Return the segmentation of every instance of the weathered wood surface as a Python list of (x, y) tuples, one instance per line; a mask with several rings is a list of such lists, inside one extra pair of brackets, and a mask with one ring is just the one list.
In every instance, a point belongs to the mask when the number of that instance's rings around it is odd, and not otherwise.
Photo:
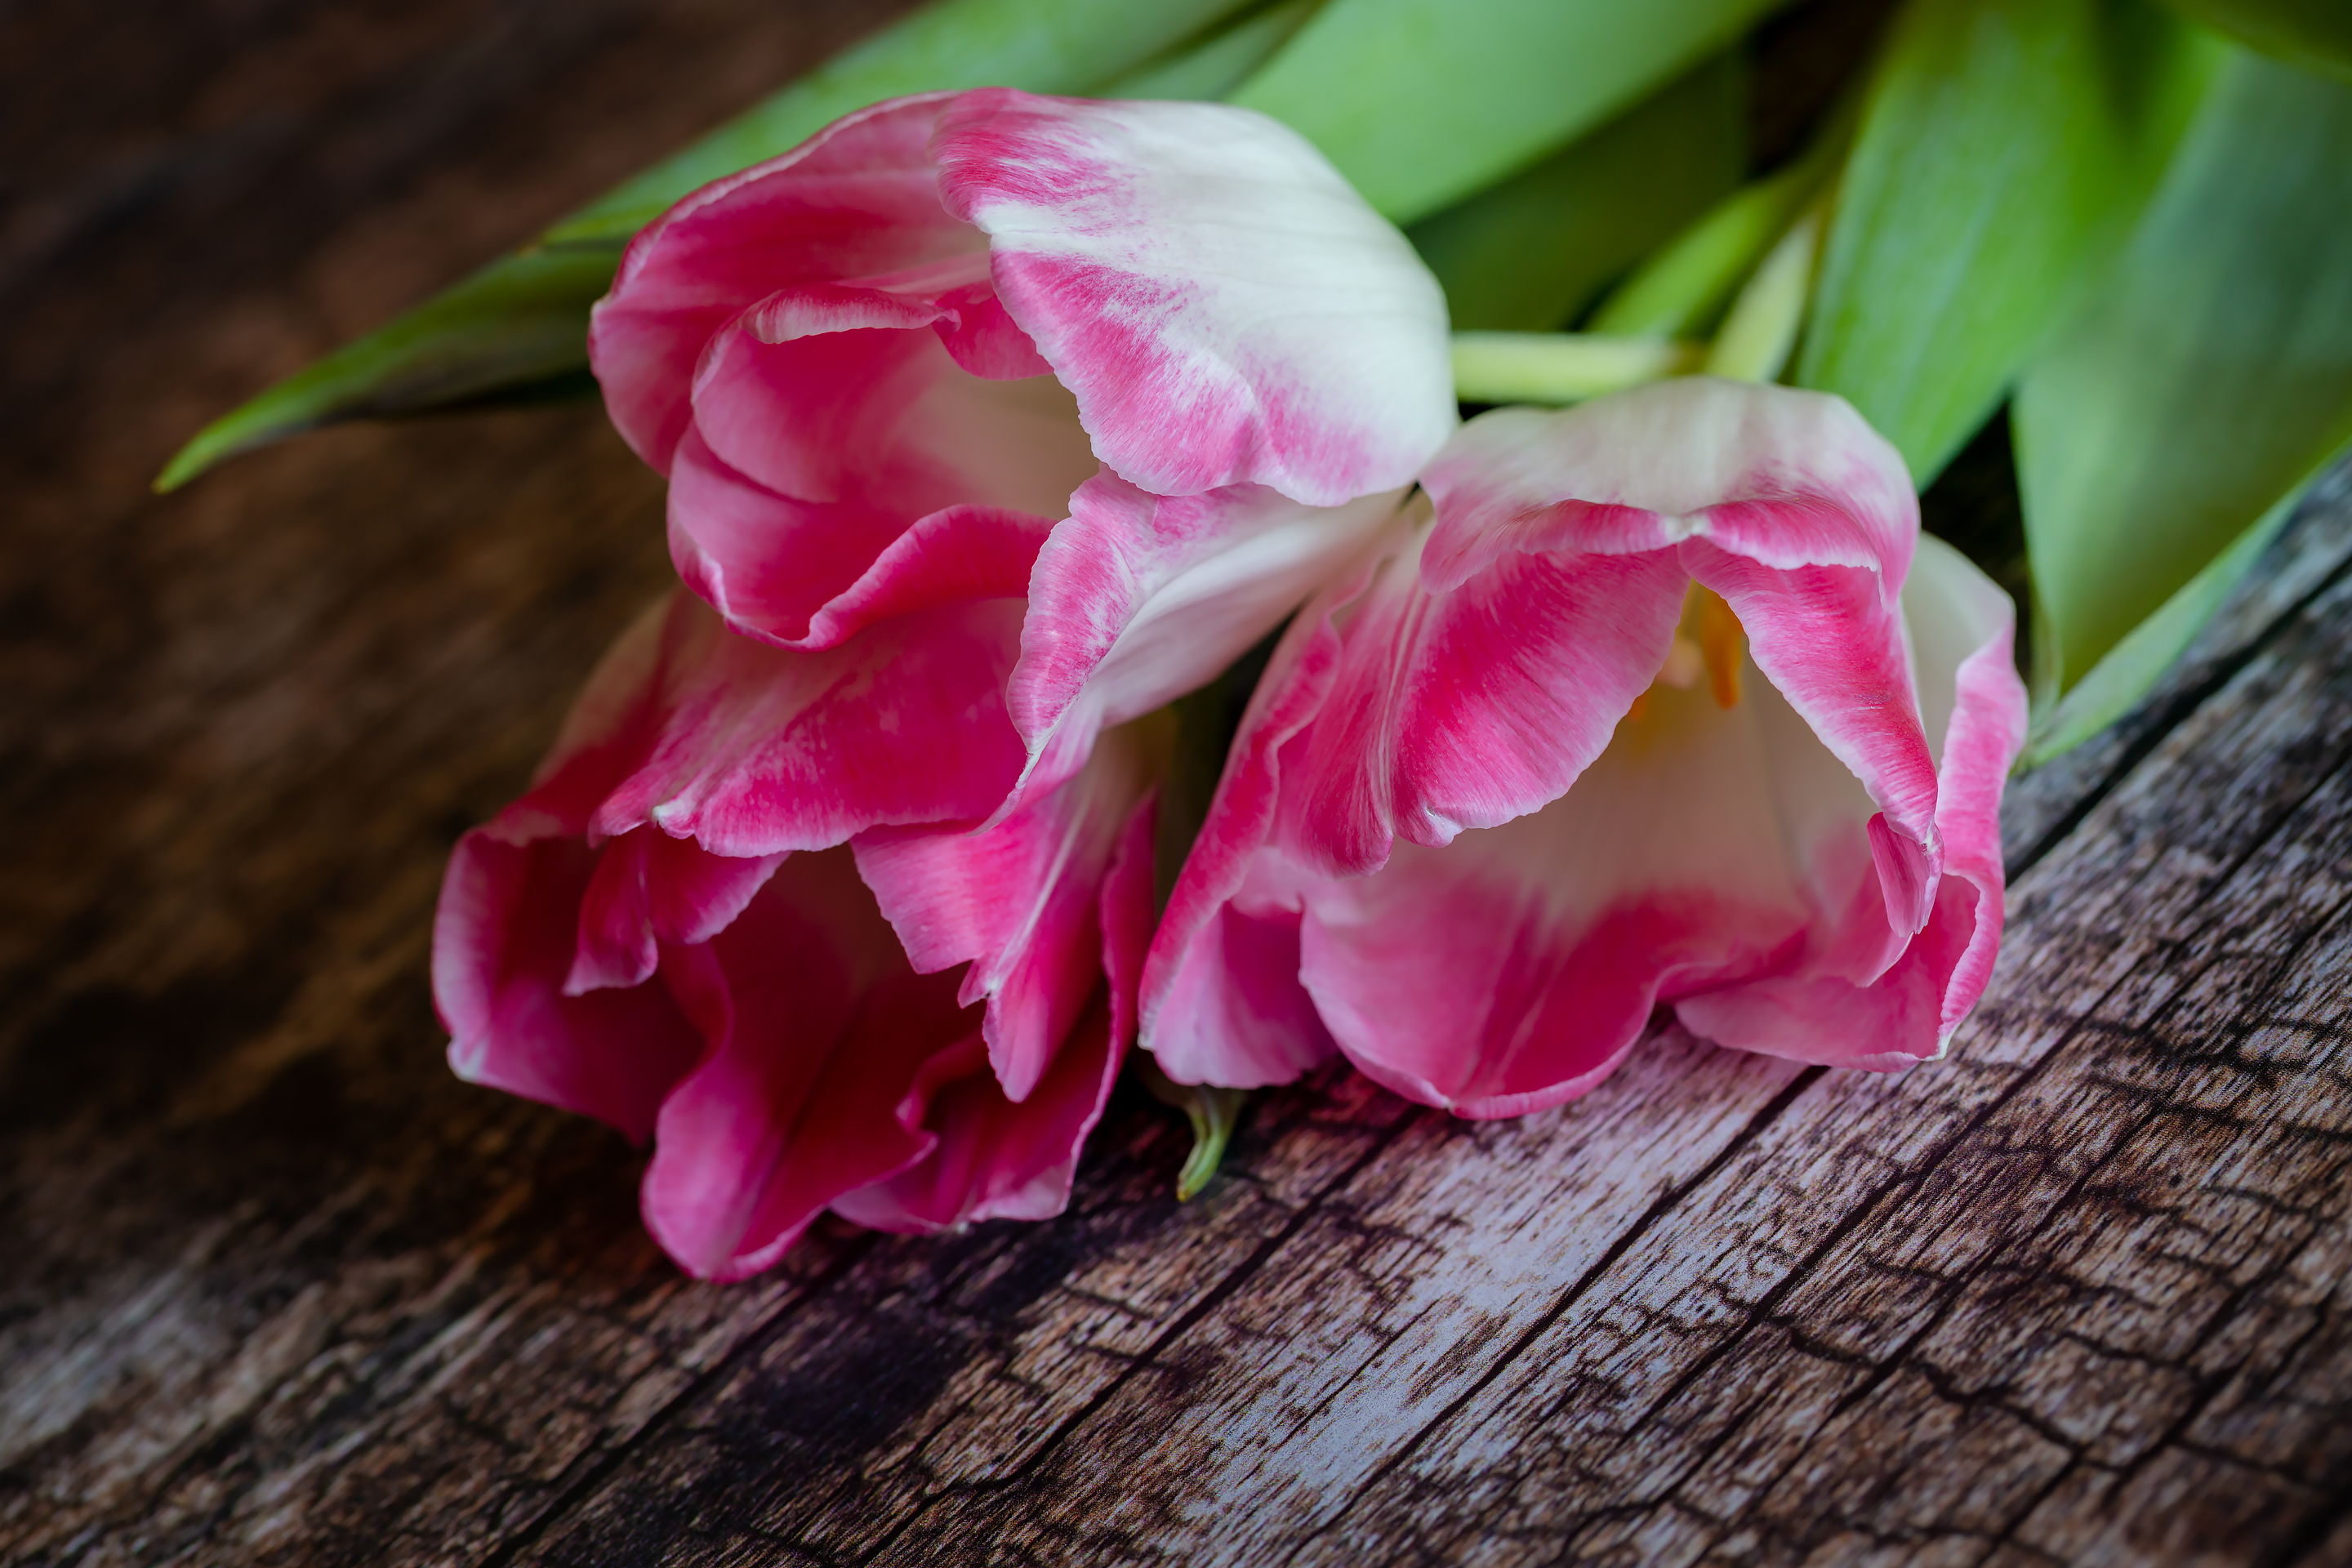
[(141, 489), (178, 437), (234, 397), (509, 242), (876, 18), (854, 6), (452, 0), (336, 5), (256, 0), (0, 5), (0, 1557), (23, 1563), (1680, 1563), (2352, 1562), (2352, 1092), (2345, 1044), (2352, 958), (2352, 496), (2338, 483), (2160, 696), (2113, 738), (2014, 792), (2012, 932), (1993, 990), (1945, 1062), (1895, 1079), (1806, 1070), (1663, 1038), (1581, 1103), (1511, 1124), (1457, 1124), (1336, 1074), (1261, 1101), (1211, 1192), (1176, 1205), (1177, 1125), (1138, 1096), (1118, 1102), (1064, 1220), (913, 1242), (828, 1231), (747, 1286), (685, 1283), (641, 1236), (632, 1196), (640, 1158), (610, 1132), (451, 1080), (424, 984), (428, 911), (448, 843), (518, 788), (592, 657), (664, 576), (657, 489), (588, 408), (342, 432), (249, 460), (164, 503)]

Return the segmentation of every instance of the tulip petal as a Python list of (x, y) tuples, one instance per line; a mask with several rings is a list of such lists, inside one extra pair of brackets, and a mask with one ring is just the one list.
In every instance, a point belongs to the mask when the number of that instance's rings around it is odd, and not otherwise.
[[(713, 415), (686, 430), (676, 448), (668, 516), (672, 557), (686, 582), (740, 629), (786, 647), (829, 647), (866, 619), (850, 607), (877, 576), (903, 573), (909, 550), (924, 552), (934, 543), (922, 524), (940, 515), (1023, 516), (1041, 537), (1095, 465), (1065, 393), (1048, 378), (999, 383), (974, 377), (955, 365), (932, 332), (860, 332), (714, 354), (714, 364), (758, 362), (707, 395)], [(723, 440), (737, 458), (760, 459), (765, 472), (757, 478), (712, 444)], [(1018, 553), (1023, 572), (1036, 549), (1032, 542)], [(888, 369), (901, 384), (879, 385)], [(802, 403), (833, 411), (813, 415)]]
[(1213, 104), (1058, 100), (997, 88), (961, 94), (940, 112), (934, 149), (947, 209), (990, 234), (995, 292), (1076, 398), (1099, 457), (1129, 482), (1165, 496), (1260, 483), (1307, 504), (1328, 506), (1407, 483), (1455, 423), (1443, 297), (1402, 238), (1297, 134), (1257, 113)]
[(432, 980), (436, 1007), (452, 1037), (447, 1058), (457, 1077), (599, 1119), (640, 1142), (652, 1131), (664, 1098), (701, 1053), (700, 1037), (658, 985), (567, 995), (562, 984), (573, 963), (579, 909), (594, 865), (594, 853), (574, 838), (509, 840), (495, 827), (472, 830), (458, 842), (441, 891), (434, 927)]
[(1557, 799), (1606, 747), (1616, 726), (1666, 658), (1688, 577), (1669, 551), (1635, 554), (1509, 554), (1449, 592), (1432, 594), (1423, 587), (1410, 544), (1385, 569), (1350, 630), (1342, 665), (1284, 795), (1283, 845), (1305, 864), (1332, 874), (1361, 874), (1385, 864), (1396, 837), (1439, 847), (1465, 828), (1494, 826)]
[(835, 648), (814, 653), (779, 649), (730, 632), (701, 602), (681, 593), (669, 604), (658, 670), (657, 716), (636, 766), (607, 793), (589, 826), (593, 837), (617, 836), (648, 821), (673, 837), (693, 837), (713, 854), (747, 858), (834, 846), (875, 825), (984, 818), (1002, 800), (1021, 771), (1021, 746), (1003, 711), (1002, 691), (1017, 642), (1020, 601), (992, 599), (946, 605), (878, 621)]
[(1330, 509), (1304, 507), (1262, 486), (1238, 486), (1180, 499), (1153, 495), (1105, 470), (1080, 489), (1037, 559), (1007, 703), (1032, 758), (1023, 797), (1053, 786), (1085, 761), (1100, 729), (1138, 717), (1213, 679), (1374, 540), (1395, 510), (1398, 497), (1379, 494)]
[[(1535, 552), (1566, 562), (1580, 584), (1612, 557), (1664, 557), (1727, 599), (1744, 628), (1756, 664), (1887, 813), (1881, 870), (1895, 922), (1916, 931), (1931, 894), (1937, 771), (1916, 719), (1897, 602), (1920, 518), (1900, 457), (1836, 397), (1696, 377), (1654, 384), (1555, 415), (1507, 408), (1472, 421), (1429, 468), (1428, 485), (1438, 511), (1420, 573), (1441, 603)], [(1436, 779), (1454, 770), (1459, 785), (1397, 786), (1397, 830), (1423, 844), (1444, 843), (1447, 822), (1483, 826), (1565, 791), (1591, 742), (1561, 715), (1533, 729), (1579, 738), (1546, 753), (1517, 746), (1536, 766), (1497, 779), (1494, 797), (1475, 795), (1490, 725), (1526, 734), (1475, 682), (1431, 684), (1425, 720), (1405, 722), (1404, 734), (1431, 737), (1438, 754), (1415, 765)], [(1523, 599), (1645, 618), (1639, 627), (1598, 626), (1578, 615), (1542, 657), (1575, 656), (1617, 666), (1605, 704), (1625, 709), (1625, 660), (1662, 658), (1655, 584), (1638, 595), (1612, 585), (1577, 595), (1565, 581), (1496, 594), (1496, 622), (1472, 667), (1507, 658), (1524, 638), (1549, 630)], [(1429, 643), (1475, 642), (1475, 632), (1448, 626), (1424, 633)], [(1360, 864), (1380, 847), (1330, 837), (1328, 854), (1348, 847)], [(1591, 669), (1565, 683), (1579, 688), (1601, 673)], [(1416, 706), (1416, 693), (1403, 691), (1396, 710)]]
[(1152, 921), (1152, 838), (1154, 797), (1148, 794), (1132, 810), (1102, 881), (1099, 900), (1104, 979), (1049, 1068), (1024, 1100), (1013, 1101), (988, 1070), (986, 1056), (976, 1045), (934, 1058), (899, 1109), (902, 1125), (927, 1127), (940, 1138), (935, 1152), (900, 1174), (837, 1200), (835, 1210), (852, 1220), (887, 1230), (926, 1231), (991, 1218), (1045, 1219), (1066, 1208), (1079, 1152), (1108, 1103), (1135, 1025), (1133, 995)]
[(891, 273), (978, 249), (985, 241), (942, 208), (928, 145), (942, 94), (893, 100), (845, 117), (791, 152), (701, 188), (639, 233), (625, 252), (610, 292), (592, 313), (588, 352), (615, 426), (640, 457), (665, 474), (691, 416), (687, 394), (706, 343), (740, 311), (782, 289)]
[(706, 946), (666, 952), (662, 977), (709, 1041), (708, 1053), (663, 1103), (642, 1196), (646, 1224), (667, 1250), (697, 1277), (738, 1279), (772, 1265), (835, 1199), (898, 1173), (931, 1152), (935, 1135), (904, 1125), (897, 1110), (929, 1061), (969, 1042), (978, 1020), (955, 1002), (953, 975), (917, 976), (907, 966), (845, 849), (790, 858), (734, 923)]
[[(1249, 1088), (1288, 1082), (1331, 1056), (1334, 1047), (1297, 976), (1298, 903), (1295, 889), (1281, 886), (1281, 858), (1269, 847), (1297, 737), (1316, 718), (1339, 675), (1344, 652), (1338, 621), (1365, 596), (1381, 563), (1369, 551), (1304, 607), (1279, 641), (1247, 705), (1207, 816), (1175, 882), (1141, 968), (1139, 1015), (1141, 1042), (1173, 1081)], [(1253, 886), (1271, 870), (1273, 885)], [(1390, 543), (1404, 535), (1399, 523)]]
[(929, 1062), (899, 1108), (900, 1122), (934, 1142), (929, 1154), (896, 1175), (841, 1196), (832, 1206), (844, 1217), (873, 1228), (917, 1235), (993, 1218), (1038, 1220), (1059, 1215), (1066, 1206), (1079, 1150), (1108, 1101), (1123, 1055), (1113, 1044), (1107, 1000), (1099, 989), (1069, 1040), (1025, 1101), (1009, 1100), (989, 1068), (986, 1051), (977, 1038)]
[(1683, 1024), (1696, 1034), (1737, 1047), (1829, 1065), (1892, 1069), (1935, 1057), (1974, 1005), (1990, 977), (2002, 926), (2003, 879), (1998, 811), (2002, 783), (2024, 740), (2028, 699), (2012, 660), (2013, 610), (2005, 594), (1943, 542), (1924, 535), (1903, 598), (1919, 672), (1920, 694), (1939, 764), (1936, 818), (1941, 839), (1942, 869), (1927, 921), (1894, 963), (1864, 985), (1836, 973), (1768, 979), (1687, 999), (1676, 1006)]
[(661, 942), (693, 944), (709, 941), (736, 918), (783, 858), (781, 854), (751, 858), (730, 858), (708, 853), (691, 839), (677, 839), (650, 827), (637, 827), (606, 841), (598, 851), (595, 869), (581, 899), (576, 955), (562, 989), (567, 996), (601, 988), (637, 986), (655, 974)]
[(858, 866), (918, 971), (933, 972), (969, 963), (960, 996), (966, 1004), (985, 1001), (988, 1058), (1007, 1099), (1022, 1102), (1040, 1082), (1105, 973), (1102, 888), (1138, 805), (1165, 765), (1165, 744), (1138, 726), (1107, 734), (1080, 774), (982, 832), (884, 828), (860, 836), (855, 846)]
[[(1772, 784), (1774, 750), (1792, 743), (1820, 749), (1767, 685), (1756, 680), (1734, 708), (1720, 708), (1707, 689), (1653, 691), (1643, 720), (1628, 723), (1563, 797), (1502, 826), (1461, 834), (1443, 849), (1402, 842), (1377, 874), (1318, 881), (1306, 890), (1300, 976), (1341, 1048), (1364, 1071), (1412, 1098), (1472, 1117), (1518, 1115), (1581, 1094), (1616, 1066), (1662, 1000), (1784, 969), (1801, 958), (1818, 900), (1785, 833)], [(1870, 868), (1858, 817), (1848, 817), (1842, 905)]]

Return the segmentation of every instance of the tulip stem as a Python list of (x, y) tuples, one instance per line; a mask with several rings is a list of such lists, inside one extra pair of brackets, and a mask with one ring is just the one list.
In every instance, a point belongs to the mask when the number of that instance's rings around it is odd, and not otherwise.
[(1668, 338), (1613, 336), (1585, 333), (1458, 332), (1453, 335), (1453, 362), (1456, 395), (1465, 402), (1563, 405), (1579, 402), (1699, 368), (1705, 353), (1701, 346)]
[(1177, 1083), (1169, 1078), (1149, 1053), (1139, 1051), (1131, 1058), (1141, 1081), (1156, 1100), (1186, 1114), (1193, 1137), (1192, 1148), (1178, 1176), (1177, 1194), (1180, 1202), (1188, 1201), (1204, 1188), (1216, 1172), (1248, 1098), (1247, 1090)]

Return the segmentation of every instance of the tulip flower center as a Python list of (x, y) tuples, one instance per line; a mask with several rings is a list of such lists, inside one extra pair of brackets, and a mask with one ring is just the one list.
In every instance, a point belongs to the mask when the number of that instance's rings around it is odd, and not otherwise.
[(1744, 658), (1746, 641), (1743, 628), (1727, 601), (1694, 581), (1687, 590), (1681, 617), (1664, 664), (1650, 689), (1636, 697), (1627, 717), (1628, 724), (1643, 724), (1651, 710), (1654, 698), (1661, 698), (1665, 690), (1690, 692), (1704, 679), (1717, 708), (1728, 710), (1738, 705), (1741, 693), (1740, 668)]

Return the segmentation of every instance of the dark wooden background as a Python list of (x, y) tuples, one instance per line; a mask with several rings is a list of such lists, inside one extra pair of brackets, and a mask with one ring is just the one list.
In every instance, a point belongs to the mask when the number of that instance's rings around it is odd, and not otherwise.
[(425, 990), (430, 906), (453, 837), (518, 790), (595, 653), (666, 578), (658, 489), (588, 405), (344, 430), (253, 458), (159, 502), (144, 481), (204, 419), (494, 253), (880, 20), (891, 7), (751, 0), (0, 0), (0, 1556), (18, 1563), (2352, 1563), (2352, 1106), (2346, 1043), (2352, 942), (2352, 493), (2329, 488), (2171, 683), (2124, 729), (2012, 792), (2012, 936), (1991, 993), (1945, 1062), (1897, 1078), (1807, 1071), (1664, 1037), (1580, 1103), (1510, 1124), (1459, 1124), (1334, 1074), (1258, 1102), (1221, 1181), (1191, 1205), (1172, 1202), (1179, 1124), (1123, 1091), (1063, 1221), (913, 1242), (829, 1230), (748, 1285), (691, 1285), (644, 1239), (634, 1207), (641, 1156), (599, 1127), (454, 1081)]

